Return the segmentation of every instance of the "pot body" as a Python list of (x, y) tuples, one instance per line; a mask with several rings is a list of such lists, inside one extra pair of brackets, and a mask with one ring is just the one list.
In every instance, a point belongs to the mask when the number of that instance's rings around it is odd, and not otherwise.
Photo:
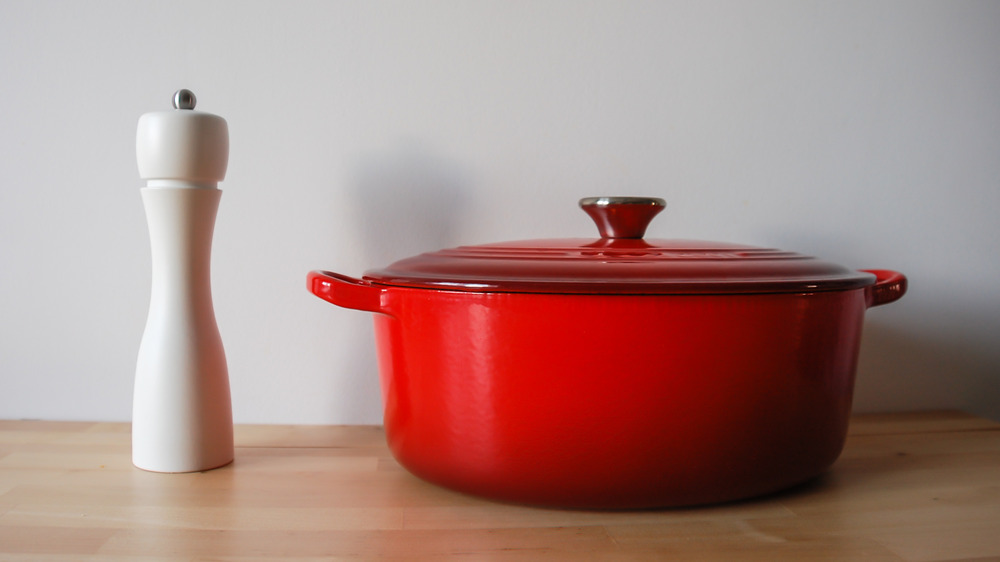
[(776, 491), (810, 479), (830, 467), (842, 450), (848, 423), (864, 311), (871, 303), (871, 292), (864, 289), (796, 294), (694, 295), (579, 295), (463, 292), (391, 287), (373, 291), (370, 285), (340, 299), (343, 306), (375, 311), (375, 330), (389, 447), (398, 461), (417, 476), (449, 488), (504, 501), (550, 506), (624, 509), (690, 505), (729, 501)]

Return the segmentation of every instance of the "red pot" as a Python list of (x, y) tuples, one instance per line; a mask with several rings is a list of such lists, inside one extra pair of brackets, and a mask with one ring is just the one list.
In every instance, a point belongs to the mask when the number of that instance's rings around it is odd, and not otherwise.
[(389, 447), (398, 461), (417, 476), (450, 488), (503, 501), (567, 507), (644, 508), (723, 502), (773, 492), (810, 479), (827, 469), (841, 452), (847, 428), (865, 308), (895, 301), (905, 293), (906, 277), (891, 271), (860, 272), (794, 253), (729, 244), (642, 239), (646, 224), (664, 206), (661, 199), (591, 198), (580, 202), (599, 224), (601, 239), (540, 240), (455, 248), (403, 260), (358, 280), (328, 272), (310, 272), (307, 285), (314, 294), (339, 306), (373, 312)]

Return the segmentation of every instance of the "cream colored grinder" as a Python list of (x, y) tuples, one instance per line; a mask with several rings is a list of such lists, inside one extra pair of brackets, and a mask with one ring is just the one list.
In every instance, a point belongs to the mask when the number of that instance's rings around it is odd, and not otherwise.
[(138, 353), (133, 400), (132, 453), (134, 465), (145, 470), (169, 473), (203, 471), (231, 463), (234, 457), (232, 412), (227, 362), (214, 311), (210, 279), (211, 248), (216, 215), (222, 192), (216, 185), (224, 179), (228, 163), (228, 129), (226, 121), (218, 116), (194, 110), (196, 96), (188, 90), (179, 90), (174, 97), (174, 110), (143, 114), (138, 121), (136, 152), (139, 171), (147, 186), (140, 189), (148, 224), (152, 256), (152, 281), (149, 313)]

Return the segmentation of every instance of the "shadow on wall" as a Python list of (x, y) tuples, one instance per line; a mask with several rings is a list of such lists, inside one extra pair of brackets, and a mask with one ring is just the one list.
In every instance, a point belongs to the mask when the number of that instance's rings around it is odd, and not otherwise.
[[(365, 155), (359, 160), (347, 185), (348, 206), (356, 219), (366, 268), (382, 267), (405, 257), (455, 246), (459, 243), (456, 232), (468, 204), (471, 183), (460, 165), (420, 147), (417, 143), (404, 143), (394, 149)], [(349, 383), (352, 388), (371, 388), (370, 381), (377, 380), (373, 329), (368, 329), (352, 331), (348, 345), (351, 350), (345, 372), (355, 379)], [(378, 396), (359, 404), (334, 404), (335, 411), (343, 412), (355, 419), (361, 419), (375, 406)], [(357, 396), (356, 391), (343, 396)]]
[(353, 207), (357, 212), (364, 249), (365, 261), (372, 267), (381, 267), (402, 258), (457, 245), (456, 230), (467, 206), (471, 186), (467, 175), (458, 164), (421, 148), (415, 143), (405, 143), (390, 151), (365, 155), (359, 162), (349, 187)]
[(980, 340), (922, 334), (895, 326), (873, 321), (866, 321), (859, 363), (854, 402), (855, 412), (897, 411), (951, 407), (1000, 421), (1000, 351)]
[[(884, 317), (881, 308), (866, 313), (855, 388), (854, 409), (859, 412), (904, 411), (953, 408), (1000, 421), (1000, 348), (997, 344), (1000, 325), (1000, 301), (992, 297), (971, 304), (954, 297), (956, 288), (921, 276), (921, 270), (927, 265), (902, 261), (897, 257), (895, 266), (910, 278), (909, 292), (899, 302), (887, 305)], [(837, 263), (861, 263), (876, 266), (883, 257), (870, 254), (851, 239), (828, 238), (806, 229), (765, 231), (760, 238), (766, 245), (815, 256)]]

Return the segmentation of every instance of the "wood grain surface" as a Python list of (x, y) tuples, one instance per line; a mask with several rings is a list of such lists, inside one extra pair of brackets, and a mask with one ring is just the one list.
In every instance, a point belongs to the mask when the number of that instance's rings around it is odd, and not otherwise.
[(844, 455), (829, 472), (813, 482), (776, 495), (737, 503), (696, 508), (625, 512), (551, 510), (495, 503), (454, 493), (426, 483), (408, 474), (389, 455), (381, 428), (365, 426), (237, 426), (237, 461), (228, 467), (202, 473), (168, 475), (145, 472), (131, 466), (128, 424), (0, 421), (0, 560), (133, 561), (174, 560), (367, 560), (373, 559), (456, 560), (1000, 560), (1000, 424), (957, 412), (855, 416)]

